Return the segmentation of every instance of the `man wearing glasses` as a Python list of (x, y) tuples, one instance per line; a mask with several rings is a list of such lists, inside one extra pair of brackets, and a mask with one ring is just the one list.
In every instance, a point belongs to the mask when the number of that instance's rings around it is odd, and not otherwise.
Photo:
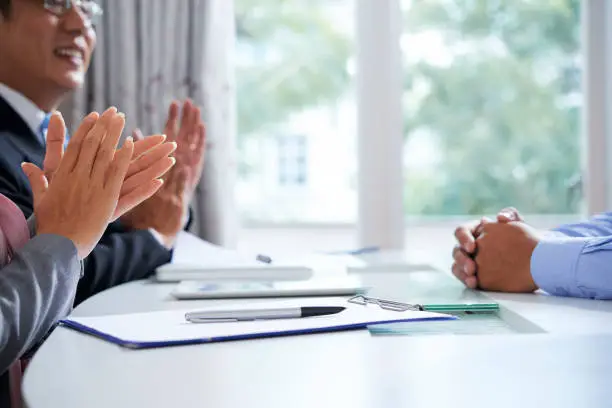
[[(97, 2), (85, 0), (0, 0), (0, 192), (17, 204), (28, 218), (32, 212), (32, 193), (27, 179), (19, 166), (25, 161), (44, 167), (45, 172), (52, 175), (63, 153), (62, 144), (46, 138), (47, 119), (67, 95), (82, 85), (96, 44), (95, 24), (102, 14), (102, 10)], [(170, 261), (172, 245), (177, 234), (185, 226), (188, 216), (188, 206), (201, 174), (204, 143), (204, 129), (199, 109), (188, 101), (183, 105), (180, 126), (178, 118), (180, 108), (176, 102), (171, 107), (165, 133), (169, 139), (177, 142), (176, 165), (164, 180), (164, 185), (157, 194), (109, 226), (99, 243), (85, 262), (85, 273), (79, 284), (75, 302), (78, 303), (103, 290), (122, 283), (147, 277), (159, 266)], [(44, 160), (45, 150), (49, 151), (50, 158)], [(146, 138), (136, 143), (148, 143)]]

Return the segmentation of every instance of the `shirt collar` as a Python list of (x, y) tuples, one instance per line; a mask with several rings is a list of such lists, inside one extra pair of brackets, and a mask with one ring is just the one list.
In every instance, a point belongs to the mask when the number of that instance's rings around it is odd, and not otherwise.
[(12, 89), (4, 84), (0, 83), (0, 96), (4, 98), (9, 105), (18, 113), (35, 135), (39, 135), (39, 129), (46, 115), (44, 111), (40, 109), (30, 100), (18, 92)]

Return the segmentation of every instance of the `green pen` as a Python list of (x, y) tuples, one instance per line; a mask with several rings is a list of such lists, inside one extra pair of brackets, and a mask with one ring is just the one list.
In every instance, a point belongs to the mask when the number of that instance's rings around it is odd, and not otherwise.
[(495, 303), (475, 303), (473, 304), (433, 304), (419, 305), (419, 309), (423, 311), (438, 312), (470, 312), (474, 313), (483, 312), (494, 312), (499, 311), (499, 305)]

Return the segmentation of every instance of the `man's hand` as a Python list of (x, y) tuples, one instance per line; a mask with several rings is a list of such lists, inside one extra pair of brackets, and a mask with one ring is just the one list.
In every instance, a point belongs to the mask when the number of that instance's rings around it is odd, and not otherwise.
[(487, 223), (483, 225), (481, 236), (475, 241), (478, 249), (475, 259), (478, 272), (478, 287), (484, 290), (507, 292), (534, 292), (537, 288), (530, 271), (531, 256), (539, 241), (538, 232), (522, 222), (508, 222), (504, 223)]
[[(38, 234), (54, 234), (66, 237), (75, 244), (80, 259), (86, 257), (94, 248), (112, 217), (119, 207), (126, 209), (133, 207), (156, 192), (162, 186), (162, 181), (154, 177), (148, 180), (143, 180), (142, 184), (125, 196), (121, 205), (119, 199), (122, 185), (130, 164), (134, 148), (133, 140), (128, 140), (122, 149), (115, 151), (125, 123), (124, 116), (111, 107), (99, 117), (97, 113), (92, 113), (85, 118), (67, 148), (66, 154), (61, 157), (53, 174), (50, 183), (43, 171), (33, 164), (25, 162), (22, 166), (31, 184), (34, 198), (34, 208)], [(56, 114), (52, 117), (50, 126), (51, 132), (63, 128), (63, 121), (60, 115)]]
[[(476, 240), (482, 233), (484, 224), (494, 222), (484, 216), (480, 222), (476, 222), (458, 227), (455, 231), (455, 236), (457, 243), (453, 250), (453, 256), (454, 262), (452, 266), (452, 273), (469, 288), (474, 289), (478, 287), (477, 270), (477, 265), (473, 258), (479, 249), (476, 244)], [(497, 222), (502, 223), (517, 221), (523, 221), (523, 218), (515, 208), (509, 207), (500, 211), (497, 216)]]
[[(188, 212), (188, 206), (192, 199), (201, 175), (204, 162), (205, 138), (205, 128), (201, 118), (201, 110), (188, 100), (183, 105), (181, 114), (179, 103), (175, 101), (170, 106), (167, 120), (164, 131), (169, 141), (176, 142), (177, 147), (174, 156), (176, 160), (176, 166), (166, 176), (164, 185), (156, 195), (120, 219), (124, 225), (133, 229), (153, 229), (162, 236), (166, 246), (171, 246), (178, 232), (184, 227), (187, 220)], [(135, 130), (133, 135), (137, 142), (149, 139), (143, 137), (139, 130)]]
[(177, 170), (186, 168), (190, 178), (186, 181), (186, 192), (189, 202), (201, 177), (204, 162), (204, 158), (206, 137), (205, 127), (202, 121), (200, 108), (194, 105), (190, 100), (186, 100), (183, 105), (180, 123), (179, 126), (179, 105), (178, 101), (173, 101), (169, 108), (168, 117), (164, 131), (170, 141), (175, 141), (177, 145), (175, 156), (177, 160)]
[[(165, 135), (154, 135), (144, 139), (134, 142), (134, 152), (121, 191), (119, 203), (112, 219), (114, 221), (134, 206), (131, 197), (139, 195), (138, 187), (162, 176), (174, 165), (176, 158), (167, 157), (176, 150), (176, 142), (167, 141)], [(57, 112), (53, 115), (48, 127), (46, 152), (43, 164), (43, 170), (46, 178), (50, 184), (64, 156), (65, 126), (61, 113)]]
[(452, 266), (452, 273), (469, 288), (473, 289), (477, 288), (476, 268), (477, 266), (473, 258), (476, 253), (476, 239), (481, 233), (483, 225), (492, 221), (484, 218), (479, 222), (457, 227), (455, 231), (455, 236), (457, 243), (453, 250), (453, 256), (454, 262)]
[(184, 226), (187, 220), (187, 208), (189, 204), (184, 193), (189, 176), (186, 169), (180, 171), (171, 173), (162, 187), (155, 195), (121, 218), (122, 223), (129, 226), (134, 229), (144, 230), (151, 229), (155, 230), (161, 237), (165, 246), (169, 248), (173, 246), (177, 234)]

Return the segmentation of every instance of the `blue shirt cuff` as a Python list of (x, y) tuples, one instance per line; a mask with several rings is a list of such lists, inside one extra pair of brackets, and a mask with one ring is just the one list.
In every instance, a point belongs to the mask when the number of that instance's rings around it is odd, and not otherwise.
[(532, 277), (539, 288), (550, 294), (558, 296), (573, 296), (580, 297), (580, 291), (577, 285), (576, 274), (578, 261), (586, 244), (585, 238), (555, 237), (547, 237), (537, 245), (531, 257), (531, 271)]

